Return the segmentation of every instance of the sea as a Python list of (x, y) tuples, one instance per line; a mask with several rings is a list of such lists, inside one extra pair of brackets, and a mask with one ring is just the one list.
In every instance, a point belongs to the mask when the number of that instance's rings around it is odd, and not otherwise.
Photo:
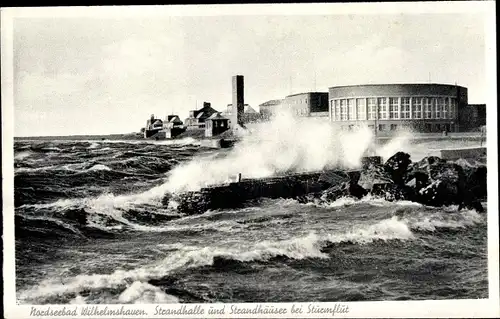
[[(390, 202), (370, 196), (360, 199), (342, 198), (326, 203), (300, 203), (293, 199), (263, 199), (234, 210), (209, 210), (199, 215), (183, 215), (176, 212), (175, 202), (166, 204), (162, 200), (166, 193), (195, 189), (211, 183), (228, 182), (234, 173), (242, 173), (243, 178), (268, 176), (282, 171), (316, 169), (326, 165), (359, 166), (353, 146), (363, 144), (356, 135), (325, 149), (325, 140), (308, 136), (292, 145), (290, 141), (264, 134), (268, 139), (245, 143), (232, 149), (216, 150), (202, 147), (198, 141), (191, 139), (171, 141), (67, 140), (16, 140), (14, 148), (16, 298), (19, 304), (112, 304), (135, 303), (298, 302), (472, 299), (488, 297), (487, 260), (487, 214), (452, 206), (428, 207), (409, 201)], [(397, 150), (409, 151), (413, 160), (418, 160), (441, 148), (473, 146), (479, 142), (452, 139), (413, 142), (405, 136), (373, 149), (386, 157)], [(323, 159), (332, 154), (340, 154), (335, 161)]]

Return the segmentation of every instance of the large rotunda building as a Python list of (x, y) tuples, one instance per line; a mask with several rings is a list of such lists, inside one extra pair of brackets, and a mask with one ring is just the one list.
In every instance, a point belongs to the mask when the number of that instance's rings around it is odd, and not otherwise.
[(468, 107), (468, 92), (467, 88), (455, 85), (439, 84), (387, 84), (365, 85), (339, 86), (329, 88), (329, 116), (331, 121), (336, 122), (344, 129), (350, 129), (360, 125), (366, 125), (379, 132), (388, 132), (400, 129), (410, 129), (422, 132), (454, 132), (459, 131), (459, 112)]

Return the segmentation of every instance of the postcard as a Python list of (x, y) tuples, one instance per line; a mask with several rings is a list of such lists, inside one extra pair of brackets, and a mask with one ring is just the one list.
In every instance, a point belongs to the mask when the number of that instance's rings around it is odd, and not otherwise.
[(225, 318), (499, 317), (498, 192), (495, 1), (461, 2), (189, 5), (94, 7), (2, 8), (2, 151), (4, 250), (4, 301), (6, 318)]

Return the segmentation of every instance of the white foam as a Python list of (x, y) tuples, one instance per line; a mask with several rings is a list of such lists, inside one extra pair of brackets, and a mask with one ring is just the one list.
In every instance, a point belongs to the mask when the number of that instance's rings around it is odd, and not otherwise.
[(132, 304), (130, 303), (138, 304), (142, 304), (146, 303), (150, 304), (155, 303), (178, 303), (179, 299), (173, 296), (169, 295), (165, 293), (159, 288), (149, 284), (137, 281), (135, 281), (124, 291), (120, 295), (118, 299), (121, 303)]
[(384, 241), (397, 239), (404, 240), (413, 239), (414, 236), (409, 227), (408, 224), (394, 216), (392, 218), (383, 220), (373, 225), (361, 226), (356, 227), (346, 233), (340, 234), (330, 234), (325, 237), (325, 239), (331, 242), (338, 243), (347, 241), (362, 244), (370, 243), (376, 240), (384, 240)]
[(105, 171), (109, 171), (112, 169), (107, 166), (102, 164), (97, 164), (88, 169), (90, 171), (101, 171), (99, 170)]
[(434, 231), (439, 228), (454, 229), (464, 229), (468, 227), (483, 223), (484, 221), (484, 215), (478, 213), (474, 210), (464, 210), (459, 212), (445, 212), (447, 213), (438, 212), (428, 215), (423, 215), (421, 214), (414, 217), (407, 217), (406, 220), (411, 227), (416, 229), (428, 231)]
[(17, 160), (21, 160), (25, 159), (29, 157), (34, 154), (30, 151), (22, 151), (20, 152), (16, 154), (15, 153), (14, 159)]

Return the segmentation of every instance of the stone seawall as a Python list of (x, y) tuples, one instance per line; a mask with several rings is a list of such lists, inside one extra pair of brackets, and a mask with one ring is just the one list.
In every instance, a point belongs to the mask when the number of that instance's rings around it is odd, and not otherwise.
[(347, 173), (344, 171), (333, 170), (318, 172), (295, 174), (284, 176), (266, 178), (242, 180), (242, 181), (225, 185), (203, 188), (199, 191), (182, 193), (173, 198), (179, 204), (177, 210), (182, 213), (191, 214), (201, 213), (209, 209), (220, 209), (241, 207), (245, 202), (263, 197), (268, 198), (295, 198), (312, 193), (319, 193), (331, 187), (333, 183), (351, 181), (356, 182), (356, 178), (359, 178), (359, 173), (353, 172)]

